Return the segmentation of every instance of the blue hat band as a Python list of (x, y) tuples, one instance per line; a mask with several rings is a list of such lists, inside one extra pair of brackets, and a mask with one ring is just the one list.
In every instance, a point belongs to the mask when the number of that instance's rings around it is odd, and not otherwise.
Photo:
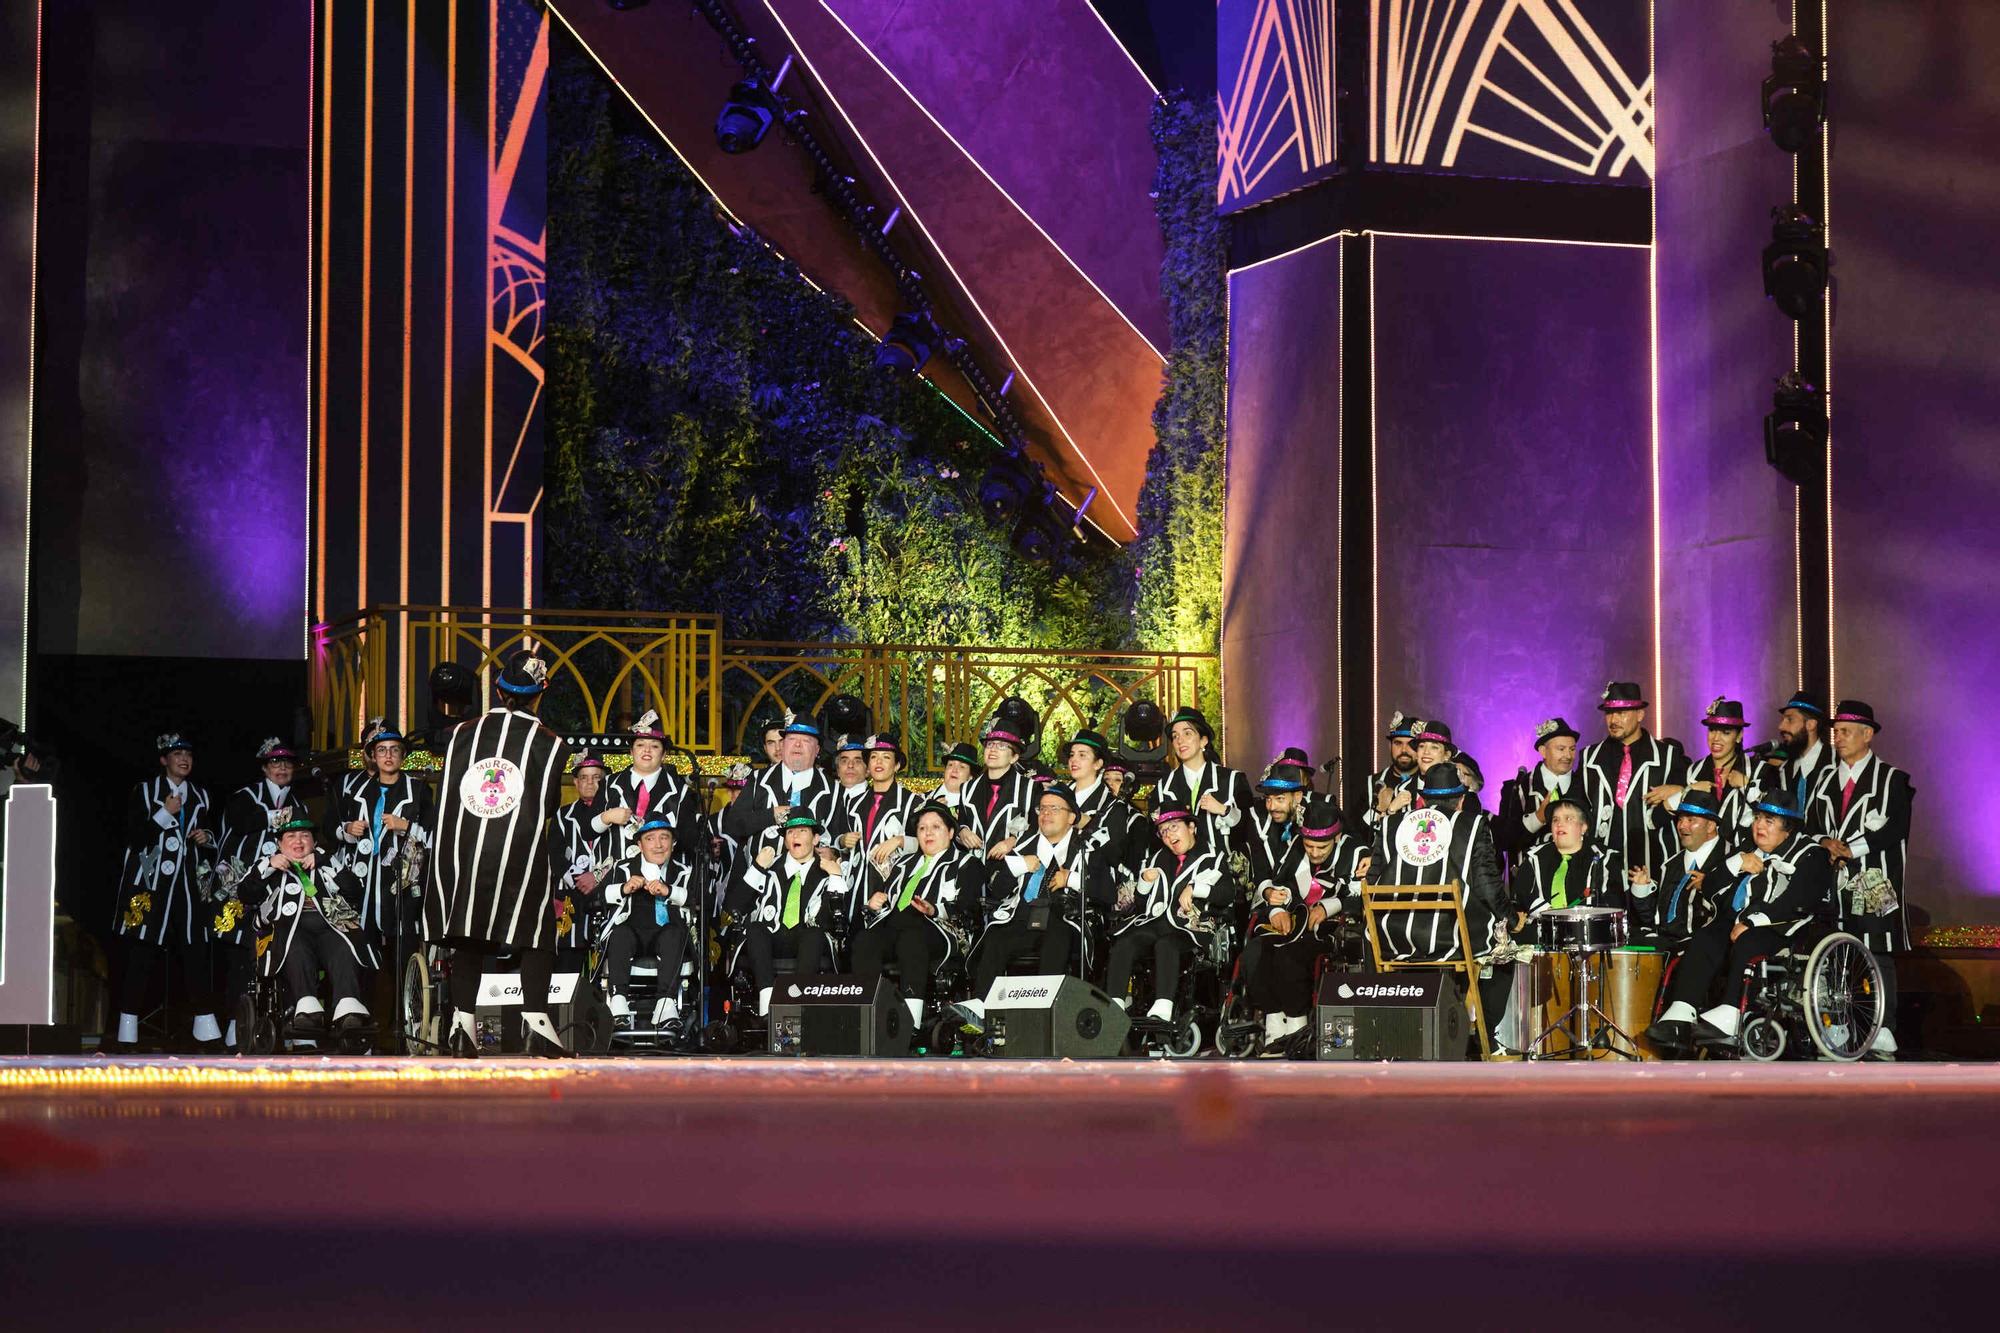
[(1303, 784), (1289, 779), (1274, 779), (1266, 779), (1261, 785), (1268, 791), (1297, 791), (1303, 789)]
[(532, 694), (541, 692), (545, 687), (545, 683), (530, 683), (516, 684), (503, 678), (498, 681), (498, 688), (503, 691), (515, 694)]
[(1803, 819), (1803, 812), (1780, 806), (1770, 802), (1760, 801), (1751, 806), (1754, 812), (1797, 821)]
[(1427, 798), (1438, 798), (1463, 795), (1468, 789), (1460, 785), (1450, 788), (1441, 789), (1425, 788), (1420, 788), (1420, 794)]

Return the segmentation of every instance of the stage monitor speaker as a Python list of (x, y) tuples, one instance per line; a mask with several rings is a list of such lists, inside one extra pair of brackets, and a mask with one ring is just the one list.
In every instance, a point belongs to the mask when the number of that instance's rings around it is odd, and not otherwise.
[(984, 1001), (986, 1034), (997, 1056), (1024, 1058), (1110, 1058), (1120, 1055), (1130, 1028), (1130, 1018), (1107, 994), (1079, 978), (1067, 975), (1003, 976), (995, 980)]
[(769, 1012), (769, 1049), (772, 1054), (907, 1057), (913, 1039), (913, 1024), (895, 986), (879, 978), (873, 987), (855, 975), (809, 975), (778, 979)]
[(1412, 972), (1388, 973), (1329, 973), (1322, 978), (1314, 1013), (1315, 1054), (1319, 1060), (1466, 1060), (1470, 1030), (1466, 1006), (1459, 996), (1453, 975), (1447, 972)]

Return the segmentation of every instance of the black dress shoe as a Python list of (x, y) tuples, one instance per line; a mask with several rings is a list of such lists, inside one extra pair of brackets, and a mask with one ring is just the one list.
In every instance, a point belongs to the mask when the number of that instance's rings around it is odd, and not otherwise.
[(562, 1059), (571, 1057), (574, 1053), (557, 1042), (550, 1041), (536, 1032), (529, 1030), (524, 1035), (524, 1054), (530, 1058)]
[(366, 1031), (372, 1026), (367, 1014), (349, 1012), (334, 1021), (334, 1031), (339, 1035), (355, 1035)]
[(1665, 1048), (1686, 1049), (1692, 1045), (1693, 1024), (1683, 1021), (1662, 1019), (1654, 1022), (1644, 1033), (1645, 1038), (1658, 1046)]
[(300, 1036), (315, 1036), (324, 1034), (327, 1030), (327, 1018), (323, 1011), (308, 1013), (294, 1013), (290, 1026), (293, 1033)]
[(1733, 1049), (1738, 1046), (1738, 1039), (1736, 1035), (1727, 1032), (1705, 1020), (1701, 1020), (1695, 1025), (1694, 1040), (1698, 1046), (1709, 1048), (1726, 1048)]
[(477, 1059), (480, 1055), (479, 1044), (476, 1037), (469, 1035), (454, 1023), (450, 1028), (447, 1043), (448, 1051), (454, 1058)]

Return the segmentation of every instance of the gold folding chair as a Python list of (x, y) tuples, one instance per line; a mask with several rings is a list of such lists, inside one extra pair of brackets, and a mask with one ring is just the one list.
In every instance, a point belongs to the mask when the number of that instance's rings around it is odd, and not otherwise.
[[(1467, 981), (1467, 1003), (1475, 1026), (1483, 1058), (1491, 1056), (1491, 1034), (1483, 1009), (1479, 985), (1479, 969), (1465, 916), (1463, 892), (1460, 883), (1449, 882), (1438, 885), (1363, 885), (1363, 908), (1371, 954), (1377, 971), (1441, 970), (1465, 974)], [(1438, 961), (1400, 961), (1384, 959), (1378, 918), (1391, 913), (1448, 911), (1454, 916), (1459, 942), (1458, 958)]]

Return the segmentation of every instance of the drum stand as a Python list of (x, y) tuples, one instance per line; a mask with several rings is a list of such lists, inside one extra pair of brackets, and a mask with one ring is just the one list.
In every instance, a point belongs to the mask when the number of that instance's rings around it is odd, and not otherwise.
[[(1619, 1058), (1636, 1061), (1641, 1058), (1633, 1038), (1618, 1027), (1608, 1014), (1591, 999), (1592, 964), (1603, 956), (1605, 950), (1591, 947), (1573, 947), (1563, 951), (1570, 961), (1571, 1005), (1562, 1018), (1539, 1034), (1528, 1048), (1525, 1058), (1529, 1060), (1573, 1059), (1593, 1059), (1600, 1048)], [(1562, 1051), (1544, 1051), (1544, 1044), (1557, 1034), (1565, 1035), (1571, 1044)], [(1596, 1019), (1596, 1031), (1592, 1031), (1592, 1018)]]

